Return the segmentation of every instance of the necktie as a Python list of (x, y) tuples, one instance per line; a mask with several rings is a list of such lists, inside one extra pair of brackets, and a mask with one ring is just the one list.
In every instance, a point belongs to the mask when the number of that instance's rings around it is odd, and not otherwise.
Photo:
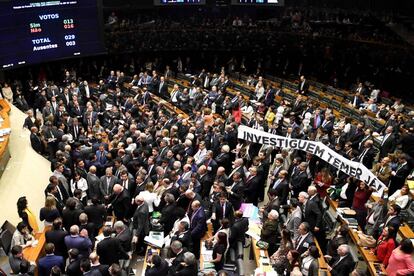
[(281, 179), (278, 179), (275, 183), (273, 187), (273, 189), (276, 189), (280, 183), (281, 181)]

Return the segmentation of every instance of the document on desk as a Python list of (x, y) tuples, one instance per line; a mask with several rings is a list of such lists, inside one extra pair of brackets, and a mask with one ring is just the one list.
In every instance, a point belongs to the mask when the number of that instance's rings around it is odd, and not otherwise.
[(164, 243), (164, 233), (162, 232), (150, 231), (149, 235), (144, 238), (144, 241), (156, 247), (161, 248), (163, 247)]

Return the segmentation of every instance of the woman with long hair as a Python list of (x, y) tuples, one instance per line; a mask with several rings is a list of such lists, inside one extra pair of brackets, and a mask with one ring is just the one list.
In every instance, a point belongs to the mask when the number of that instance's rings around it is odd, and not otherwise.
[(315, 178), (314, 183), (317, 189), (317, 193), (318, 193), (321, 199), (325, 198), (327, 194), (327, 189), (329, 189), (332, 184), (333, 180), (333, 178), (328, 169), (325, 167), (317, 174)]
[(414, 273), (414, 263), (412, 259), (412, 254), (414, 251), (413, 242), (409, 239), (405, 239), (401, 241), (400, 246), (394, 249), (390, 257), (388, 265), (386, 269), (387, 274), (390, 276), (405, 275), (409, 275), (410, 273)]
[(301, 271), (300, 270), (301, 265), (300, 262), (300, 253), (297, 251), (292, 249), (287, 253), (288, 267), (285, 274), (286, 275), (294, 276), (301, 275), (302, 275)]
[(394, 202), (402, 208), (400, 209), (404, 209), (406, 208), (409, 201), (412, 197), (408, 185), (404, 185), (401, 189), (398, 190), (389, 197), (389, 201), (392, 202)]
[(283, 273), (287, 268), (289, 264), (288, 260), (287, 259), (287, 254), (290, 250), (294, 248), (293, 243), (291, 237), (291, 232), (287, 229), (283, 229), (281, 232), (281, 242), (279, 247), (277, 251), (272, 255), (271, 254), (270, 260), (274, 269), (275, 269), (278, 274), (283, 274)]
[(39, 232), (39, 228), (37, 222), (37, 220), (34, 214), (28, 207), (28, 202), (25, 196), (18, 198), (17, 204), (18, 214), (19, 216), (27, 226), (29, 230), (30, 234), (32, 232)]
[(365, 181), (360, 181), (355, 191), (353, 198), (352, 209), (355, 210), (356, 214), (356, 218), (358, 222), (358, 225), (363, 229), (365, 228), (367, 213), (367, 209), (366, 204), (370, 197), (372, 193), (372, 189), (366, 185)]
[(218, 234), (215, 239), (215, 244), (213, 248), (213, 257), (212, 255), (213, 260), (211, 260), (211, 263), (214, 263), (215, 269), (217, 271), (221, 271), (219, 270), (223, 269), (224, 263), (225, 254), (227, 246), (227, 235), (223, 232), (218, 232)]
[(396, 233), (395, 228), (391, 226), (389, 226), (384, 228), (380, 237), (378, 238), (376, 247), (371, 251), (377, 256), (377, 257), (380, 262), (382, 262), (385, 267), (389, 266), (388, 265), (389, 259), (396, 245), (395, 239)]
[(56, 218), (60, 217), (60, 213), (56, 207), (56, 202), (54, 197), (49, 195), (48, 197), (47, 195), (45, 202), (45, 206), (40, 209), (40, 213), (39, 217), (41, 221), (44, 221), (44, 225), (47, 226), (51, 226)]

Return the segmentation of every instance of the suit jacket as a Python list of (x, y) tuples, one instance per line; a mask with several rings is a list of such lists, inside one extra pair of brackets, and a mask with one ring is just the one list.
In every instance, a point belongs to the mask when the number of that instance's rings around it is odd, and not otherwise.
[(94, 174), (88, 173), (86, 178), (88, 185), (88, 194), (90, 198), (92, 198), (96, 197), (101, 200), (103, 199), (100, 188), (101, 184), (101, 182), (98, 176)]
[(394, 134), (390, 134), (385, 141), (382, 142), (380, 148), (380, 158), (382, 158), (386, 156), (390, 153), (394, 152), (395, 149), (397, 144), (397, 140)]
[(33, 133), (31, 133), (30, 136), (30, 140), (32, 148), (38, 153), (41, 154), (43, 151), (43, 144), (40, 137), (37, 135)]
[(308, 232), (307, 236), (304, 239), (300, 236), (299, 235), (295, 241), (295, 248), (301, 255), (308, 250), (311, 245), (314, 245), (314, 238), (311, 232)]
[(163, 209), (161, 211), (161, 217), (159, 221), (164, 227), (164, 233), (167, 234), (171, 231), (174, 225), (175, 220), (177, 219), (176, 214), (176, 205), (175, 203), (173, 204), (165, 205)]
[(177, 270), (175, 274), (175, 275), (180, 276), (192, 276), (197, 275), (197, 272), (198, 270), (196, 265), (191, 265), (193, 266), (180, 266)]
[(79, 223), (79, 216), (82, 212), (81, 210), (77, 209), (72, 210), (67, 208), (65, 208), (62, 213), (63, 228), (64, 226), (65, 230), (69, 230), (71, 226)]
[(78, 249), (81, 256), (86, 257), (88, 257), (90, 252), (92, 248), (92, 243), (90, 239), (88, 238), (83, 237), (79, 236), (73, 236), (69, 235), (65, 237), (65, 243), (66, 247), (68, 250), (74, 248)]
[(47, 243), (53, 243), (55, 246), (55, 255), (62, 256), (66, 258), (68, 255), (67, 251), (68, 251), (65, 244), (65, 238), (68, 234), (68, 232), (64, 230), (50, 230), (52, 231), (47, 231), (45, 234), (45, 238)]
[(119, 240), (122, 247), (125, 252), (130, 252), (131, 250), (131, 246), (132, 234), (129, 228), (127, 226), (124, 231), (117, 234), (115, 238)]
[(119, 263), (120, 258), (121, 259), (128, 259), (129, 257), (122, 247), (119, 239), (114, 238), (110, 237), (106, 237), (101, 241), (97, 244), (97, 253), (100, 257), (100, 261), (102, 264), (111, 265), (114, 263)]
[(248, 230), (249, 226), (249, 222), (248, 218), (239, 218), (241, 219), (236, 219), (230, 228), (230, 233), (229, 242), (231, 247), (235, 248), (238, 242), (242, 242), (244, 245), (245, 239), (245, 234)]
[(339, 256), (335, 258), (332, 259), (331, 264), (332, 269), (331, 271), (331, 275), (334, 276), (347, 276), (351, 273), (354, 268), (355, 264), (351, 255), (347, 254), (340, 262), (339, 260)]
[(282, 180), (275, 189), (277, 193), (278, 197), (280, 200), (280, 204), (287, 204), (287, 201), (289, 193), (289, 185), (286, 179)]
[(185, 231), (187, 232), (179, 233), (178, 231), (176, 232), (175, 232), (171, 239), (171, 242), (177, 240), (181, 242), (183, 247), (190, 251), (192, 251), (193, 247), (191, 235), (191, 232), (189, 231)]
[(206, 215), (203, 207), (201, 207), (195, 211), (194, 210), (190, 216), (190, 230), (193, 241), (196, 240), (201, 239), (204, 235), (207, 229), (206, 219)]
[(108, 183), (107, 178), (106, 176), (102, 176), (100, 179), (100, 191), (102, 196), (106, 196), (111, 195), (114, 184), (118, 183), (118, 179), (114, 176), (111, 177)]
[(276, 244), (276, 243), (279, 239), (278, 227), (278, 223), (277, 220), (266, 220), (264, 224), (263, 225), (261, 232), (261, 240), (268, 242), (270, 244)]
[(259, 176), (255, 176), (251, 178), (248, 178), (245, 183), (245, 188), (244, 192), (246, 197), (246, 203), (252, 203), (257, 206), (258, 200), (259, 185), (260, 180)]
[(238, 210), (240, 207), (243, 201), (244, 195), (245, 187), (242, 181), (239, 182), (233, 186), (229, 195), (229, 200), (232, 204), (235, 210)]
[(396, 170), (396, 174), (395, 175), (390, 177), (389, 189), (388, 193), (391, 195), (397, 190), (401, 188), (404, 184), (407, 177), (410, 173), (410, 169), (408, 163)]
[(300, 208), (298, 208), (288, 215), (285, 225), (286, 225), (286, 229), (290, 231), (292, 235), (292, 240), (295, 240), (299, 237), (298, 228), (302, 221), (302, 212)]
[(145, 272), (145, 276), (154, 276), (167, 275), (169, 269), (168, 262), (164, 260), (161, 260), (161, 262), (160, 266), (156, 267), (155, 266), (147, 268)]
[(133, 234), (134, 236), (143, 237), (149, 234), (149, 213), (148, 206), (145, 202), (140, 206), (138, 206), (133, 216)]
[(372, 170), (372, 171), (378, 178), (381, 181), (386, 185), (388, 184), (391, 174), (391, 170), (390, 166), (386, 166), (383, 170), (380, 163), (376, 163), (378, 164), (375, 164)]
[(215, 219), (214, 223), (219, 223), (219, 220), (225, 218), (229, 219), (230, 223), (232, 223), (234, 218), (233, 216), (234, 214), (234, 210), (233, 206), (230, 201), (225, 202), (225, 209), (224, 207), (225, 212), (223, 215), (223, 209), (219, 201), (215, 201), (212, 208), (212, 213), (216, 214), (216, 221)]
[(115, 217), (119, 220), (122, 220), (128, 217), (128, 212), (130, 208), (131, 204), (129, 203), (131, 202), (128, 190), (124, 189), (120, 194), (112, 194), (110, 198), (110, 201), (112, 205)]
[(92, 222), (95, 226), (96, 229), (94, 229), (99, 231), (99, 230), (103, 225), (105, 221), (107, 212), (104, 205), (89, 205), (85, 207), (84, 211), (88, 216), (88, 221)]
[(300, 171), (298, 168), (295, 173), (292, 176), (290, 182), (292, 186), (292, 190), (295, 198), (297, 198), (300, 192), (305, 191), (307, 191), (307, 189), (309, 181), (307, 175), (305, 171)]
[(38, 264), (38, 270), (39, 276), (49, 276), (51, 270), (53, 266), (58, 266), (63, 272), (64, 270), (64, 266), (63, 257), (52, 254), (53, 255), (46, 255), (46, 256), (39, 259)]
[[(299, 82), (297, 89), (300, 95), (301, 94), (306, 95), (308, 91), (309, 87), (309, 84), (307, 80), (305, 78), (304, 83), (302, 82), (303, 81)], [(303, 83), (303, 85), (301, 84)]]
[(81, 258), (78, 258), (74, 260), (70, 260), (70, 262), (66, 268), (66, 274), (69, 276), (77, 276), (82, 275), (82, 273), (80, 269), (80, 264)]
[[(375, 149), (371, 147), (372, 148), (369, 148), (367, 152), (362, 156), (360, 156), (361, 159), (359, 160), (363, 165), (369, 169), (372, 169), (372, 167), (376, 154), (376, 153)], [(361, 152), (360, 154), (362, 155), (366, 149), (364, 148)]]
[[(314, 231), (314, 228), (317, 227), (321, 228), (322, 216), (322, 214), (319, 207), (315, 202), (308, 200), (307, 200), (305, 204), (305, 210), (304, 214), (302, 208), (302, 213), (303, 221), (309, 223), (310, 229), (312, 231)], [(323, 229), (319, 230), (322, 231), (322, 230)]]
[(385, 218), (384, 223), (386, 223), (383, 228), (390, 226), (394, 226), (393, 227), (397, 233), (401, 224), (401, 220), (399, 216), (395, 216), (397, 217), (394, 217), (387, 222), (387, 219), (389, 218)]

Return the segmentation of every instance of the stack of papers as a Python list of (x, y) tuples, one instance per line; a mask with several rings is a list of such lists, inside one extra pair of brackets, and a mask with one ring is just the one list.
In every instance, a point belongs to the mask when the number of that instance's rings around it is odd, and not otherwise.
[(164, 244), (164, 233), (162, 232), (150, 231), (149, 235), (144, 238), (144, 241), (155, 247), (162, 248)]

